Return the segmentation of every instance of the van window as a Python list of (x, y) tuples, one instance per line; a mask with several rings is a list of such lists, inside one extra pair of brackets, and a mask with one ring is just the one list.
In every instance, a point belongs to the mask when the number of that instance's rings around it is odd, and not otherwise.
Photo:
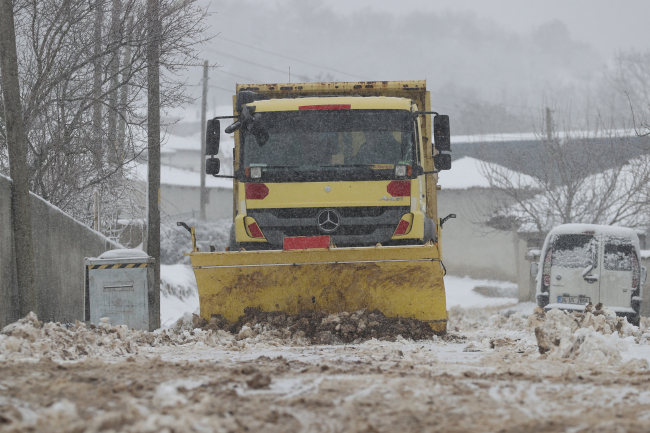
[(634, 247), (630, 238), (612, 237), (610, 236), (605, 239), (604, 256), (604, 266), (606, 270), (625, 271), (631, 271), (633, 266), (633, 255), (635, 255)]
[(585, 234), (565, 234), (556, 236), (553, 242), (552, 259), (552, 266), (564, 268), (586, 268), (589, 266), (597, 267), (598, 259), (597, 260), (598, 242), (594, 236)]

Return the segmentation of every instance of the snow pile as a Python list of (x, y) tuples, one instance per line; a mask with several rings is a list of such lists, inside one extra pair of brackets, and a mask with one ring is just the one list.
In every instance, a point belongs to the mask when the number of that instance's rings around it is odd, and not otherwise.
[(161, 324), (163, 328), (168, 328), (176, 322), (178, 318), (189, 312), (197, 311), (199, 308), (199, 300), (197, 284), (194, 273), (190, 265), (176, 264), (174, 265), (161, 265), (161, 299), (160, 297)]
[(637, 342), (643, 335), (638, 327), (629, 324), (625, 318), (617, 317), (615, 313), (607, 309), (603, 309), (601, 303), (594, 308), (590, 303), (583, 312), (569, 312), (553, 309), (547, 313), (538, 308), (533, 315), (529, 316), (527, 323), (528, 327), (534, 327), (539, 353), (550, 359), (568, 359), (595, 364), (618, 365), (621, 360), (621, 352), (627, 350), (628, 344)]
[(192, 267), (181, 264), (176, 264), (174, 265), (161, 265), (161, 294), (165, 296), (173, 296), (183, 300), (189, 297), (193, 297), (198, 295), (198, 290), (194, 273)]
[(434, 334), (432, 328), (425, 322), (416, 319), (400, 317), (387, 317), (378, 310), (372, 310), (362, 309), (352, 313), (344, 312), (330, 314), (326, 311), (303, 310), (296, 314), (289, 314), (282, 312), (265, 312), (253, 307), (247, 307), (237, 322), (230, 324), (221, 315), (213, 315), (210, 324), (203, 319), (203, 329), (226, 329), (235, 334), (248, 333), (250, 338), (259, 332), (270, 331), (278, 331), (283, 338), (304, 339), (313, 344), (359, 343), (373, 338), (381, 340), (395, 341), (398, 337), (414, 340), (430, 339)]
[(449, 331), (463, 332), (483, 330), (503, 330), (522, 331), (528, 328), (527, 321), (523, 312), (516, 312), (511, 315), (508, 309), (508, 315), (498, 314), (491, 313), (489, 310), (480, 308), (462, 308), (458, 306), (454, 306), (448, 310), (449, 315), (448, 328)]
[(103, 318), (98, 326), (92, 324), (88, 327), (83, 323), (77, 321), (74, 325), (64, 325), (52, 322), (40, 323), (34, 313), (29, 313), (26, 317), (3, 328), (0, 334), (0, 361), (31, 358), (50, 358), (56, 360), (77, 360), (89, 357), (120, 357), (137, 355), (139, 347), (154, 346), (168, 346), (183, 345), (191, 343), (213, 347), (220, 346), (227, 348), (238, 345), (233, 335), (223, 331), (203, 331), (199, 329), (191, 331), (179, 326), (177, 331), (158, 330), (153, 332), (130, 330), (124, 325), (112, 326), (108, 318)]
[(650, 333), (646, 333), (650, 324), (650, 319), (642, 318), (640, 327), (633, 326), (623, 317), (617, 317), (615, 313), (605, 308), (600, 304), (595, 307), (589, 304), (584, 311), (568, 312), (556, 309), (546, 312), (538, 307), (526, 318), (522, 312), (517, 312), (508, 316), (501, 314), (492, 314), (486, 309), (463, 309), (455, 306), (449, 310), (448, 332), (461, 332), (469, 341), (463, 352), (482, 352), (503, 347), (516, 352), (529, 354), (538, 353), (545, 359), (554, 360), (571, 360), (593, 364), (608, 365), (617, 365), (621, 363), (621, 352), (626, 351), (630, 344), (650, 344)]

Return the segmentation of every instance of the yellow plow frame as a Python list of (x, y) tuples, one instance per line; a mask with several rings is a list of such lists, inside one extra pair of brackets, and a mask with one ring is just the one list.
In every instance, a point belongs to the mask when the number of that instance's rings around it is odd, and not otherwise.
[(282, 311), (293, 315), (303, 309), (326, 310), (331, 313), (346, 311), (351, 312), (361, 309), (377, 309), (389, 317), (399, 316), (418, 319), (429, 323), (435, 332), (442, 334), (446, 332), (447, 313), (442, 269), (437, 245), (381, 247), (364, 248), (340, 248), (280, 251), (192, 252), (190, 256), (198, 284), (201, 317), (209, 321), (212, 314), (221, 314), (232, 323), (244, 314), (244, 307), (256, 307), (264, 311)]

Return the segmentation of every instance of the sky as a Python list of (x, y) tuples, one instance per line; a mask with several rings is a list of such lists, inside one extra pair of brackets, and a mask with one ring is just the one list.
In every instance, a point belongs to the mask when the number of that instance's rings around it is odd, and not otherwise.
[[(405, 80), (426, 79), (438, 109), (454, 115), (461, 130), (467, 133), (490, 129), (506, 133), (532, 128), (532, 117), (542, 104), (555, 104), (583, 111), (599, 105), (610, 107), (610, 113), (619, 111), (621, 89), (607, 89), (606, 76), (618, 51), (650, 51), (650, 28), (645, 22), (650, 15), (650, 0), (445, 0), (198, 0), (211, 11), (208, 34), (215, 37), (203, 47), (200, 57), (220, 66), (210, 71), (208, 109), (211, 115), (228, 114), (235, 83), (288, 82), (290, 67), (292, 82), (307, 81)], [(197, 99), (196, 104), (168, 113), (194, 123), (200, 118), (199, 108), (201, 68), (187, 70), (188, 91)]]
[[(330, 6), (339, 13), (346, 13), (351, 10), (357, 11), (369, 8), (396, 14), (403, 14), (421, 10), (436, 12), (448, 11), (472, 13), (481, 18), (487, 18), (504, 27), (520, 33), (528, 32), (546, 22), (556, 19), (563, 21), (575, 39), (589, 43), (603, 55), (609, 57), (616, 50), (634, 48), (641, 50), (650, 49), (650, 27), (647, 22), (650, 15), (650, 0), (644, 0), (446, 0), (324, 0), (324, 3)], [(286, 0), (274, 0), (278, 6), (286, 5)]]

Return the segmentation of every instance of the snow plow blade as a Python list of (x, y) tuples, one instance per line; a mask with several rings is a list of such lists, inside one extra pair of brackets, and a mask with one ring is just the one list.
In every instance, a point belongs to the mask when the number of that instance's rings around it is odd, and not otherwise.
[(221, 314), (232, 323), (244, 314), (245, 307), (256, 307), (263, 311), (283, 311), (293, 315), (304, 309), (325, 310), (331, 313), (352, 312), (365, 308), (370, 310), (377, 309), (389, 317), (399, 316), (417, 319), (428, 323), (436, 333), (442, 334), (446, 332), (447, 315), (443, 276), (437, 245), (407, 246), (359, 248), (342, 248), (278, 251), (194, 252), (190, 255), (198, 286), (201, 317), (209, 321), (212, 314)]

